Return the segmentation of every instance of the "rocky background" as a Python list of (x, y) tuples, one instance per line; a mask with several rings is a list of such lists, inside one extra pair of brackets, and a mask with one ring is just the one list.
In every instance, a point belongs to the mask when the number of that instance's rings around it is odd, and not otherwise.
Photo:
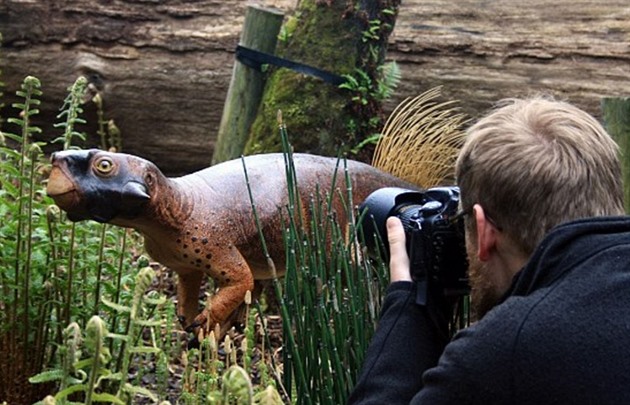
[[(234, 54), (247, 6), (254, 5), (278, 8), (290, 15), (298, 0), (262, 0), (257, 2), (238, 0), (0, 0), (0, 31), (4, 38), (0, 52), (1, 80), (5, 82), (5, 108), (0, 113), (3, 117), (12, 116), (11, 98), (26, 75), (34, 75), (43, 82), (42, 113), (37, 117), (47, 140), (58, 136), (60, 130), (52, 127), (68, 88), (80, 74), (85, 74), (103, 96), (107, 118), (113, 118), (123, 134), (124, 151), (154, 160), (169, 176), (187, 173), (209, 166), (234, 63)], [(599, 117), (601, 97), (630, 96), (630, 5), (627, 0), (531, 0), (524, 2), (481, 0), (403, 0), (394, 32), (390, 39), (388, 58), (399, 63), (403, 77), (394, 97), (387, 105), (388, 111), (406, 97), (414, 96), (434, 86), (442, 85), (444, 98), (459, 100), (463, 110), (474, 119), (500, 98), (546, 93), (574, 103)], [(97, 145), (93, 125), (84, 129), (91, 137), (86, 146)], [(96, 120), (93, 106), (86, 106), (87, 119), (93, 124)]]

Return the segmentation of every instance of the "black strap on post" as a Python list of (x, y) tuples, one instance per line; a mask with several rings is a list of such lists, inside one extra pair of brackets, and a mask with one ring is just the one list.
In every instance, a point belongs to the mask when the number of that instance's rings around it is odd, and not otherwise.
[(311, 66), (281, 58), (273, 55), (258, 51), (238, 45), (236, 49), (236, 56), (237, 60), (247, 66), (262, 72), (262, 65), (269, 64), (281, 67), (288, 68), (300, 73), (316, 77), (334, 85), (338, 86), (347, 80), (343, 77)]

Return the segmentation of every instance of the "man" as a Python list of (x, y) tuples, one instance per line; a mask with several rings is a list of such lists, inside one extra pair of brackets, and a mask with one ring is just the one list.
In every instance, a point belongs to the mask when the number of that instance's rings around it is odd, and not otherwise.
[(456, 174), (462, 197), (462, 212), (471, 212), (465, 218), (472, 303), (479, 320), (446, 343), (430, 319), (427, 308), (414, 304), (415, 286), (411, 281), (404, 232), (398, 218), (387, 219), (391, 283), (384, 303), (378, 328), (368, 351), (362, 374), (348, 402), (355, 404), (554, 404), (630, 404), (630, 219), (623, 217), (623, 192), (617, 146), (595, 119), (567, 103), (538, 98), (510, 101), (483, 118), (470, 128), (456, 165)]

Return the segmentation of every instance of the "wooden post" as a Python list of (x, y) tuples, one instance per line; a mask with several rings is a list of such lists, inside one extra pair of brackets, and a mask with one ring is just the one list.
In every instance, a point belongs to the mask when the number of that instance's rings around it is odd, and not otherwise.
[[(233, 72), (222, 116), (212, 160), (212, 164), (218, 163), (239, 157), (243, 153), (245, 144), (248, 138), (250, 126), (256, 116), (258, 107), (264, 88), (264, 74), (246, 66), (235, 60)], [(247, 10), (243, 30), (241, 35), (240, 44), (248, 48), (271, 54), (275, 51), (276, 44), (283, 18), (283, 13), (279, 10), (254, 6), (249, 6)]]
[(624, 188), (624, 193), (626, 212), (630, 214), (630, 97), (618, 97), (614, 98), (603, 98), (601, 102), (602, 114), (606, 129), (619, 145), (620, 149), (620, 157), (622, 165)]

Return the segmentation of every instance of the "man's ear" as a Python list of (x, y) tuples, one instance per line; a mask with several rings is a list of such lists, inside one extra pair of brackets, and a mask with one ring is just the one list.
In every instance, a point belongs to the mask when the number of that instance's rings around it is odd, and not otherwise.
[(483, 262), (488, 261), (496, 248), (497, 238), (497, 229), (488, 219), (485, 214), (483, 208), (478, 204), (473, 205), (473, 214), (476, 225), (477, 237), (477, 257)]

